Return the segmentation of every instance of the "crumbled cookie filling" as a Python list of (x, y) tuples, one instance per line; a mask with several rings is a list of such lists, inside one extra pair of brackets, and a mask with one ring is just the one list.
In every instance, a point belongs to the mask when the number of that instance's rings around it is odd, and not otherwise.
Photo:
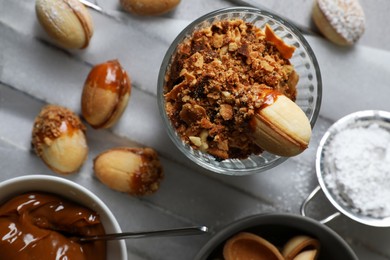
[(231, 158), (246, 158), (250, 155), (262, 153), (262, 149), (253, 143), (249, 135), (251, 128), (249, 123), (254, 114), (264, 103), (265, 90), (276, 90), (295, 101), (298, 76), (290, 62), (278, 49), (278, 43), (267, 40), (274, 37), (266, 37), (266, 33), (254, 25), (238, 19), (234, 20), (216, 22), (206, 28), (198, 30), (178, 45), (177, 49), (165, 78), (166, 82), (164, 89), (166, 112), (176, 130), (183, 140), (194, 148), (208, 153), (221, 160)]

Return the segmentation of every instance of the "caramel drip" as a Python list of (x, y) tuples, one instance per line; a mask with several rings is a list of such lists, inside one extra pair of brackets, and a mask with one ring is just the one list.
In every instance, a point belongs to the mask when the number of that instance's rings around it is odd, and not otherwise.
[(154, 193), (159, 187), (160, 182), (163, 177), (163, 172), (158, 158), (158, 154), (154, 150), (147, 148), (143, 149), (133, 148), (128, 148), (128, 150), (133, 152), (141, 157), (141, 164), (137, 171), (133, 172), (135, 173), (131, 175), (129, 182), (130, 189), (134, 195), (142, 195)]
[(121, 96), (120, 92), (121, 93), (125, 93), (129, 91), (130, 85), (129, 79), (127, 74), (122, 68), (118, 60), (111, 60), (96, 66), (92, 69), (87, 78), (86, 83), (92, 83), (89, 87), (94, 87), (112, 91), (114, 93), (120, 93), (117, 95)]
[[(260, 95), (259, 99), (262, 100), (262, 104), (257, 110), (257, 112), (275, 103), (279, 95), (281, 95), (281, 93), (275, 90), (271, 89), (266, 89), (264, 88), (260, 94)], [(254, 129), (255, 131), (256, 125), (255, 118), (253, 116), (251, 120), (249, 120), (249, 127), (253, 133)]]

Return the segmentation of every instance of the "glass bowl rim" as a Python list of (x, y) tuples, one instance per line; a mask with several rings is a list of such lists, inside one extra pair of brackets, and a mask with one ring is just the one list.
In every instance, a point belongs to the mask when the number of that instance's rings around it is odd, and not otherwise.
[[(281, 17), (268, 11), (252, 7), (228, 7), (213, 11), (203, 15), (189, 23), (174, 39), (167, 50), (164, 56), (161, 64), (157, 81), (157, 103), (160, 115), (163, 120), (163, 123), (170, 138), (178, 149), (190, 160), (203, 168), (216, 173), (236, 176), (247, 175), (268, 170), (275, 167), (288, 159), (287, 157), (276, 156), (276, 159), (269, 163), (251, 168), (229, 169), (223, 168), (213, 165), (201, 160), (191, 153), (188, 148), (184, 145), (181, 139), (175, 134), (175, 130), (171, 124), (165, 110), (165, 101), (163, 96), (165, 77), (168, 68), (179, 43), (183, 41), (199, 24), (219, 15), (234, 13), (249, 13), (254, 15), (265, 16), (275, 20), (291, 31), (296, 38), (302, 43), (302, 47), (306, 52), (313, 65), (317, 81), (316, 88), (317, 94), (315, 98), (315, 105), (309, 119), (311, 127), (313, 128), (318, 117), (322, 100), (322, 79), (319, 65), (316, 57), (311, 47), (298, 28)], [(234, 159), (238, 160), (242, 159)]]

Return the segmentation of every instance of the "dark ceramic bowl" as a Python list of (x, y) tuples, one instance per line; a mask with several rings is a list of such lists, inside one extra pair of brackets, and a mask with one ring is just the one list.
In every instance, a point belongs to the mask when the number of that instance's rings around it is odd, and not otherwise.
[(307, 235), (317, 239), (320, 243), (320, 253), (317, 260), (341, 259), (346, 260), (357, 260), (358, 258), (349, 246), (338, 234), (328, 227), (312, 219), (298, 215), (288, 214), (262, 214), (245, 218), (228, 225), (220, 231), (208, 241), (194, 259), (199, 260), (212, 260), (223, 259), (222, 254), (223, 247), (227, 239), (242, 231), (254, 233), (262, 237), (278, 247), (283, 245), (291, 238), (296, 235)]

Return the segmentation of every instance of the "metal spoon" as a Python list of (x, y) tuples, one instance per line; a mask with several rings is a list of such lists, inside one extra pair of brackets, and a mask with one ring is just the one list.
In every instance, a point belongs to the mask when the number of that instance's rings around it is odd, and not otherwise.
[(205, 226), (195, 226), (193, 227), (189, 227), (172, 229), (160, 230), (149, 231), (135, 232), (129, 232), (117, 233), (101, 235), (90, 236), (78, 237), (72, 237), (73, 240), (79, 242), (89, 242), (99, 240), (117, 240), (131, 238), (153, 237), (158, 236), (175, 236), (194, 235), (198, 235), (203, 234), (208, 232), (208, 228)]
[(79, 0), (79, 2), (80, 2), (87, 7), (92, 9), (103, 15), (108, 16), (106, 17), (112, 18), (117, 21), (120, 22), (124, 21), (124, 17), (120, 16), (121, 14), (121, 13), (117, 11), (105, 10), (102, 7), (87, 0)]

